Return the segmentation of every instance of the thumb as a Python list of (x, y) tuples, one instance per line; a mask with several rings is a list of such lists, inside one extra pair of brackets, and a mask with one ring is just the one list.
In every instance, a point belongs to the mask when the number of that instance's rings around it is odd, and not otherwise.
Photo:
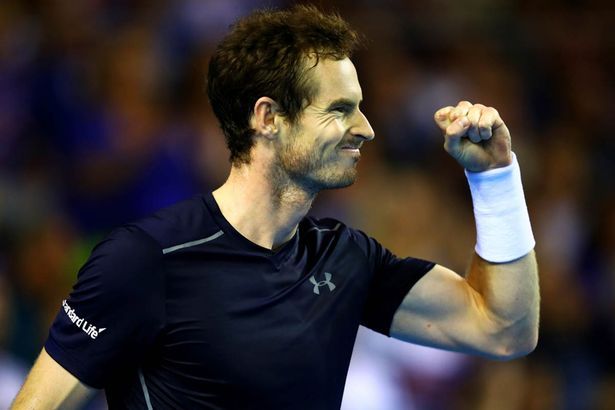
[(454, 155), (452, 156), (456, 158), (461, 149), (461, 140), (464, 135), (466, 135), (470, 125), (470, 121), (466, 116), (462, 116), (457, 119), (451, 123), (445, 130), (445, 140), (444, 147), (449, 154)]

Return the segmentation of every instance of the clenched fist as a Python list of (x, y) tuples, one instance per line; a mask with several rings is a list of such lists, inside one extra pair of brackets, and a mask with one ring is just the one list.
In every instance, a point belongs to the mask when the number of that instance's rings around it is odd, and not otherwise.
[(473, 104), (467, 101), (460, 101), (456, 107), (450, 106), (439, 109), (434, 116), (435, 122), (445, 135), (444, 149), (466, 169), (473, 172), (480, 172), (485, 170), (507, 166), (512, 162), (510, 133), (496, 109), (479, 104)]

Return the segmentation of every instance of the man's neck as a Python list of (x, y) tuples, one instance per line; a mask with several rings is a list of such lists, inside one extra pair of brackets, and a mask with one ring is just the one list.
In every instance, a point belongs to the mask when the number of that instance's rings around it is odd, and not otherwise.
[(309, 210), (315, 196), (290, 183), (282, 183), (268, 173), (251, 166), (232, 167), (228, 180), (219, 188), (212, 193), (224, 217), (238, 232), (254, 243), (269, 249), (274, 249), (278, 248), (291, 239), (295, 233), (299, 223)]

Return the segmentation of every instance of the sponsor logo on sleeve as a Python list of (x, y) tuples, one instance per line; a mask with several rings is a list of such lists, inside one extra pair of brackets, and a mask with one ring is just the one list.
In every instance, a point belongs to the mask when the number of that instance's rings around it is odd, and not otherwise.
[(73, 308), (72, 309), (65, 299), (62, 303), (63, 308), (69, 319), (80, 329), (87, 335), (92, 339), (96, 339), (99, 335), (101, 333), (107, 329), (105, 328), (98, 328), (94, 324), (90, 323), (82, 317), (79, 317)]

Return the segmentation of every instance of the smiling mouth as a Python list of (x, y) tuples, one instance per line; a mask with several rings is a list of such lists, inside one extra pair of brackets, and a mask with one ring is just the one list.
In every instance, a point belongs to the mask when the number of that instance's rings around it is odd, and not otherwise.
[(341, 150), (346, 151), (356, 152), (360, 152), (360, 149), (362, 144), (346, 144), (342, 146), (341, 145)]
[(340, 148), (340, 157), (347, 157), (345, 158), (351, 159), (356, 163), (360, 158), (361, 157), (360, 148), (355, 146), (345, 146)]

